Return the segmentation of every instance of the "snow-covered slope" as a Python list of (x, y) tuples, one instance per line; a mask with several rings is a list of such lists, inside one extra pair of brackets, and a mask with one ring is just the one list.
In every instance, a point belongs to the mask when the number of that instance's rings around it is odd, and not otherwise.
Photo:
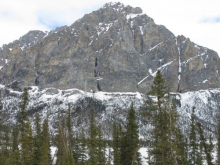
[[(61, 115), (65, 116), (68, 109), (68, 104), (71, 107), (72, 119), (74, 126), (76, 132), (82, 128), (87, 129), (89, 121), (89, 111), (93, 104), (95, 110), (97, 123), (101, 125), (105, 134), (105, 138), (111, 138), (111, 130), (113, 121), (115, 120), (124, 124), (126, 123), (126, 118), (128, 110), (133, 101), (137, 114), (137, 118), (140, 129), (140, 137), (142, 138), (147, 137), (150, 127), (147, 121), (140, 114), (141, 109), (144, 108), (144, 102), (146, 99), (145, 95), (137, 92), (135, 93), (121, 93), (117, 92), (113, 93), (103, 92), (86, 92), (78, 89), (60, 90), (54, 88), (40, 89), (36, 86), (28, 87), (29, 97), (28, 113), (32, 121), (35, 113), (39, 112), (42, 117), (49, 116), (50, 128), (51, 133), (55, 133), (57, 126), (57, 121), (58, 111), (60, 111)], [(195, 92), (179, 93), (173, 93), (172, 96), (177, 100), (178, 112), (180, 116), (179, 124), (186, 135), (188, 131), (192, 107), (195, 106), (195, 118), (203, 124), (208, 132), (214, 132), (217, 124), (217, 115), (220, 104), (220, 89), (214, 89), (210, 90), (203, 90)], [(5, 122), (15, 123), (19, 109), (20, 111), (19, 104), (20, 106), (22, 92), (15, 91), (4, 86), (0, 86), (2, 93), (2, 99), (5, 118)]]

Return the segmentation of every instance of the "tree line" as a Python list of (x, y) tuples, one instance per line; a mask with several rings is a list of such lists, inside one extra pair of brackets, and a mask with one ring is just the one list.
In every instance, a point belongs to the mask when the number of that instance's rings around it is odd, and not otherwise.
[[(112, 140), (106, 140), (103, 136), (101, 126), (96, 124), (95, 117), (95, 109), (92, 105), (90, 111), (89, 130), (87, 136), (83, 127), (80, 133), (73, 132), (71, 112), (71, 107), (69, 106), (65, 117), (62, 117), (58, 112), (57, 133), (54, 137), (49, 133), (48, 115), (43, 119), (37, 112), (34, 118), (34, 124), (32, 128), (27, 112), (27, 108), (29, 100), (28, 91), (25, 87), (23, 92), (21, 104), (17, 122), (13, 126), (3, 123), (3, 107), (0, 100), (0, 164), (5, 165), (96, 165), (142, 165), (142, 159), (139, 150), (142, 146), (139, 136), (139, 128), (136, 119), (135, 109), (132, 102), (127, 117), (125, 127), (116, 120), (112, 125)], [(219, 120), (217, 133), (217, 142), (215, 147), (212, 136), (207, 137), (204, 133), (203, 127), (201, 123), (195, 120), (195, 106), (192, 110), (189, 136), (187, 137), (182, 133), (178, 121), (179, 116), (176, 111), (175, 101), (171, 98), (168, 87), (160, 71), (158, 71), (154, 79), (151, 89), (147, 94), (148, 97), (145, 103), (146, 107), (141, 113), (151, 125), (150, 137), (147, 144), (148, 154), (147, 161), (149, 165), (200, 165), (204, 164), (211, 165), (220, 165), (220, 120)], [(51, 146), (56, 148), (55, 154), (51, 155)], [(214, 161), (213, 153), (217, 152), (217, 157)]]

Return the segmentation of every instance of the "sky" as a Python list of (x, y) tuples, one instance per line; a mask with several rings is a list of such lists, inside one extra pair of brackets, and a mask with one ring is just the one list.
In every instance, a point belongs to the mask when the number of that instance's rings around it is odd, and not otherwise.
[[(49, 31), (61, 26), (70, 25), (83, 16), (83, 15), (99, 9), (106, 3), (112, 1), (106, 0), (1, 0), (0, 7), (0, 46), (7, 44), (19, 38), (31, 30), (36, 30)], [(163, 25), (176, 35), (183, 35), (188, 38), (193, 42), (197, 44), (215, 50), (220, 56), (220, 0), (120, 0), (121, 3), (135, 7), (141, 7), (144, 13), (146, 13), (149, 17), (153, 18), (156, 24)]]

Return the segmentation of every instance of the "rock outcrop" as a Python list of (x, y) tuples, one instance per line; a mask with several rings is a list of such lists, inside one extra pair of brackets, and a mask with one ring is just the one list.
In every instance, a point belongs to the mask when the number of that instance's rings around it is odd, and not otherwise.
[(78, 20), (70, 26), (65, 26), (52, 31), (48, 33), (37, 31), (32, 31), (18, 40), (3, 46), (0, 50), (0, 83), (5, 85), (10, 84), (15, 81), (20, 81), (21, 88), (25, 86), (35, 85), (43, 88), (52, 87), (63, 89), (76, 88), (87, 91), (95, 91), (99, 90), (110, 92), (133, 92), (138, 91), (144, 93), (148, 90), (158, 69), (161, 70), (170, 87), (170, 91), (180, 91), (184, 92), (188, 91), (220, 87), (220, 78), (219, 74), (220, 66), (220, 59), (216, 52), (204, 47), (195, 44), (183, 36), (177, 37), (164, 26), (155, 24), (153, 19), (142, 13), (140, 8), (135, 8), (118, 3), (108, 3), (98, 10), (86, 15), (82, 18)]

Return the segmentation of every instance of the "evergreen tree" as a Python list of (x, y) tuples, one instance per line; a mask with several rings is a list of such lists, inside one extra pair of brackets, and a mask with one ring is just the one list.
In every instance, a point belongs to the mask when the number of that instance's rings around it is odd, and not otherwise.
[(97, 155), (98, 163), (96, 164), (100, 165), (104, 165), (106, 164), (105, 151), (105, 143), (102, 137), (101, 127), (99, 125), (98, 130), (98, 151)]
[(20, 165), (21, 164), (20, 159), (20, 154), (18, 146), (19, 142), (18, 137), (19, 134), (18, 127), (16, 124), (13, 128), (12, 135), (12, 151), (10, 157), (10, 164), (16, 165)]
[(2, 139), (2, 144), (0, 150), (0, 164), (3, 165), (8, 165), (9, 158), (10, 152), (9, 134), (9, 130), (8, 126), (4, 126), (2, 130), (3, 131), (2, 134), (3, 132)]
[(81, 163), (78, 162), (80, 162), (81, 150), (81, 138), (80, 140), (81, 136), (80, 138), (81, 135), (79, 136), (77, 133), (76, 136), (74, 140), (75, 143), (73, 149), (73, 153), (74, 159), (77, 165)]
[(71, 153), (73, 158), (73, 151), (72, 153), (74, 145), (73, 131), (71, 119), (71, 112), (70, 105), (68, 105), (68, 113), (66, 122), (67, 130), (67, 138), (68, 152), (70, 152), (70, 155)]
[(189, 147), (189, 159), (190, 165), (201, 165), (202, 163), (202, 157), (200, 152), (199, 151), (199, 145), (197, 135), (196, 129), (194, 116), (195, 108), (196, 107), (193, 107), (191, 117), (191, 128), (189, 136), (189, 141), (190, 139), (189, 144), (190, 142)]
[(203, 130), (201, 125), (202, 124), (198, 122), (197, 124), (198, 130), (200, 137), (200, 138), (202, 149), (204, 149), (204, 150), (206, 157), (206, 161), (208, 165), (213, 165), (212, 161), (213, 159), (211, 153), (212, 155), (211, 150), (212, 152), (211, 148), (207, 143), (207, 141), (204, 135)]
[(62, 165), (62, 162), (64, 162), (65, 151), (65, 147), (66, 147), (64, 142), (65, 142), (63, 131), (63, 128), (61, 124), (60, 118), (60, 114), (58, 114), (58, 128), (57, 143), (57, 147), (58, 149), (57, 154), (57, 158), (56, 165)]
[(65, 153), (62, 165), (75, 165), (74, 159), (71, 152), (66, 152), (68, 153)]
[(124, 133), (123, 138), (121, 154), (121, 161), (122, 165), (126, 165), (130, 164), (135, 165), (139, 165), (140, 162), (136, 161), (138, 160), (139, 153), (138, 155), (139, 145), (139, 139), (138, 130), (138, 126), (136, 122), (136, 118), (135, 113), (133, 106), (133, 102), (130, 109), (130, 110), (128, 114), (127, 121), (126, 129)]
[(43, 124), (43, 128), (40, 138), (42, 139), (38, 141), (42, 142), (41, 143), (41, 145), (39, 149), (40, 152), (39, 157), (39, 164), (42, 165), (51, 165), (52, 160), (51, 162), (50, 141), (49, 127), (48, 123), (48, 117), (44, 120)]
[(23, 94), (22, 96), (21, 111), (20, 110), (18, 121), (19, 121), (21, 134), (24, 132), (24, 129), (26, 121), (28, 120), (26, 108), (27, 108), (29, 100), (27, 88), (24, 88)]
[(80, 143), (79, 147), (80, 145), (79, 159), (78, 157), (79, 161), (78, 159), (79, 165), (86, 165), (87, 156), (86, 147), (86, 139), (84, 131), (84, 129), (81, 130), (79, 145)]
[(177, 164), (182, 165), (189, 165), (188, 158), (188, 147), (187, 138), (185, 138), (181, 132), (180, 128), (177, 128), (176, 133), (176, 141), (175, 139), (176, 147), (176, 158)]
[(117, 125), (114, 121), (113, 126), (113, 153), (114, 159), (113, 163), (114, 161), (114, 165), (121, 165), (121, 145), (122, 131), (121, 126)]
[(34, 157), (34, 144), (33, 140), (32, 131), (29, 120), (28, 118), (24, 123), (23, 130), (23, 132), (21, 136), (21, 155), (22, 165), (33, 165)]
[(152, 148), (149, 151), (149, 164), (164, 165), (176, 164), (177, 162), (177, 144), (175, 141), (177, 134), (177, 129), (176, 125), (177, 117), (175, 110), (175, 105), (171, 101), (166, 83), (162, 76), (161, 72), (159, 71), (158, 71), (154, 79), (151, 89), (147, 94), (148, 95), (152, 95), (156, 97), (156, 101), (150, 98), (146, 101), (146, 103), (148, 107), (148, 112), (146, 112), (146, 114), (149, 120), (153, 127), (151, 141)]
[(22, 98), (21, 109), (19, 116), (18, 122), (19, 120), (19, 125), (21, 132), (21, 137), (20, 141), (21, 145), (21, 161), (22, 165), (33, 165), (34, 161), (34, 142), (33, 138), (32, 131), (29, 119), (28, 118), (26, 109), (29, 101), (27, 88), (25, 88), (23, 92)]
[(90, 112), (90, 126), (89, 131), (90, 135), (89, 144), (89, 165), (97, 165), (98, 163), (97, 157), (98, 153), (98, 151), (97, 136), (98, 136), (97, 127), (95, 123), (94, 111), (93, 107)]
[(34, 165), (39, 165), (40, 161), (40, 149), (42, 144), (41, 143), (42, 138), (41, 136), (41, 132), (40, 117), (38, 112), (35, 116), (35, 130), (36, 134), (34, 138), (34, 148), (35, 146), (34, 150), (35, 148), (34, 153)]

